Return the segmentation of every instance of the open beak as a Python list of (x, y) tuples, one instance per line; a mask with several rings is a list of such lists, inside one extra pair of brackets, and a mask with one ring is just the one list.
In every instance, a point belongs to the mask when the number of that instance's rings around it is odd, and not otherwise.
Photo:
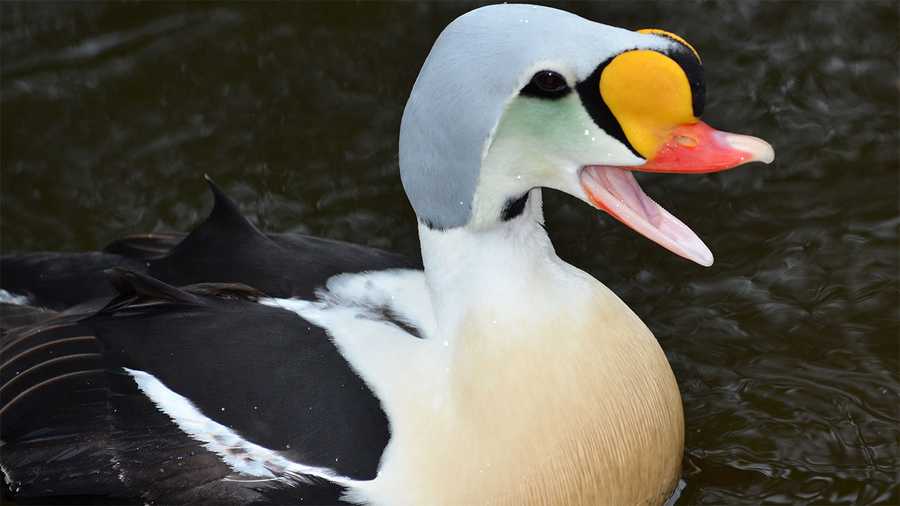
[(630, 171), (677, 173), (706, 173), (727, 170), (749, 162), (758, 161), (769, 164), (774, 160), (774, 151), (768, 143), (755, 137), (718, 131), (700, 121), (678, 126), (670, 132), (654, 156), (641, 165), (624, 167), (596, 165), (583, 166), (580, 175), (580, 182), (591, 203), (596, 207), (607, 212), (634, 230), (676, 254), (704, 266), (712, 266), (713, 256), (709, 249), (691, 229), (647, 196), (640, 187)]

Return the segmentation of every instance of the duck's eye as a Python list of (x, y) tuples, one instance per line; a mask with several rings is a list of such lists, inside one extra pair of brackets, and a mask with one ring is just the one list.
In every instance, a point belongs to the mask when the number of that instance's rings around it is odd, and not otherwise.
[(529, 96), (554, 99), (559, 98), (567, 94), (571, 90), (563, 76), (557, 72), (549, 70), (541, 70), (534, 74), (529, 83), (521, 90), (521, 94)]

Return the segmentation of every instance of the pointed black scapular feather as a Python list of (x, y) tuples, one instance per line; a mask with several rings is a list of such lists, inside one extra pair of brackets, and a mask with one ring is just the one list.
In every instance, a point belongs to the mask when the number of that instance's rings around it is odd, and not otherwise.
[(110, 296), (114, 294), (103, 271), (116, 267), (135, 272), (145, 272), (162, 281), (177, 286), (207, 282), (240, 283), (254, 287), (271, 296), (310, 298), (332, 275), (395, 268), (421, 268), (421, 262), (374, 248), (299, 234), (264, 234), (240, 213), (238, 206), (207, 177), (207, 183), (215, 201), (210, 215), (189, 234), (159, 233), (131, 236), (113, 242), (102, 252), (66, 253), (33, 253), (0, 257), (0, 287), (13, 293), (28, 295), (34, 305), (56, 309), (64, 309), (94, 298)]
[(149, 274), (176, 286), (207, 281), (243, 283), (254, 287), (271, 296), (311, 298), (327, 279), (337, 274), (405, 267), (416, 267), (418, 264), (404, 257), (373, 248), (297, 234), (265, 235), (242, 215), (237, 205), (225, 195), (208, 176), (207, 182), (214, 197), (214, 207), (208, 218), (165, 256), (150, 261)]

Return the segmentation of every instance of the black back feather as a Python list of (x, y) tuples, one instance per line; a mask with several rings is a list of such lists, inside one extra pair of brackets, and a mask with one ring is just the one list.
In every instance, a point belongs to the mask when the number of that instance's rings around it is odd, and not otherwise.
[(55, 309), (64, 309), (95, 298), (112, 296), (114, 292), (107, 281), (104, 271), (116, 267), (135, 272), (147, 273), (164, 282), (177, 286), (209, 282), (222, 283), (238, 283), (251, 286), (273, 297), (309, 297), (333, 275), (391, 268), (421, 268), (421, 262), (374, 248), (299, 234), (264, 234), (240, 214), (238, 206), (207, 177), (214, 202), (210, 215), (189, 234), (159, 233), (130, 236), (113, 242), (101, 252), (63, 253), (47, 252), (0, 256), (0, 288), (18, 294), (28, 295), (33, 305)]

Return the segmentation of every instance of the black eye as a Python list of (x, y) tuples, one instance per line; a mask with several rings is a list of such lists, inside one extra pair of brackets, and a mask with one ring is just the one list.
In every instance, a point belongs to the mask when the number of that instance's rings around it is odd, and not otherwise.
[(562, 97), (569, 93), (570, 89), (564, 77), (557, 72), (549, 70), (541, 70), (534, 75), (531, 80), (520, 92), (523, 95), (543, 98), (554, 99)]

